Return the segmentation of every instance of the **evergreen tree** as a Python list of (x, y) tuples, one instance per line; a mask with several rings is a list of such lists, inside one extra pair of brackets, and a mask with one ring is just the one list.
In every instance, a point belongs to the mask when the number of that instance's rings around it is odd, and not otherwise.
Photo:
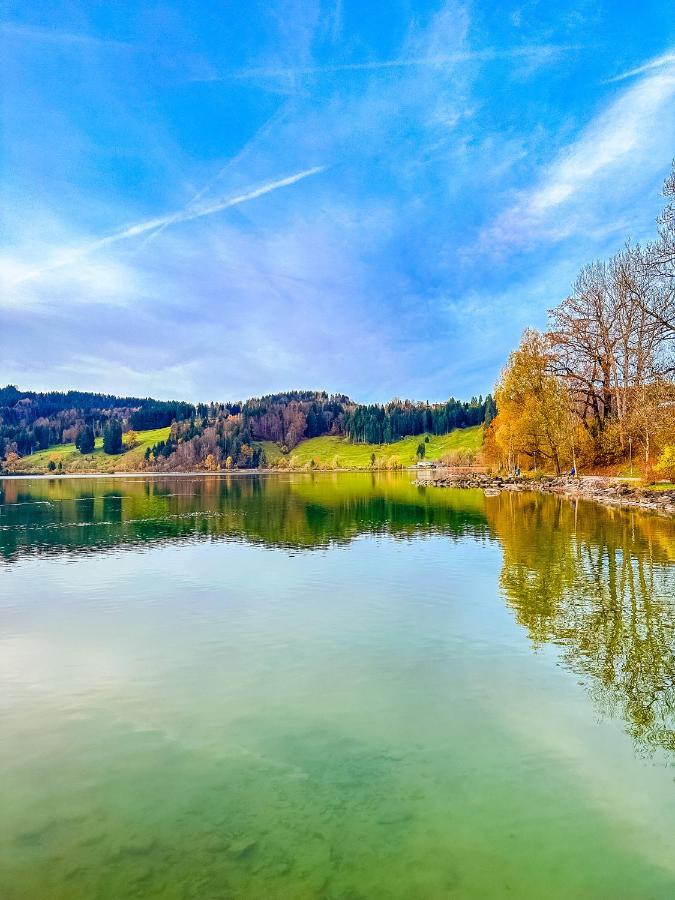
[(94, 450), (95, 442), (95, 438), (93, 430), (88, 424), (78, 432), (75, 443), (77, 449), (83, 454), (91, 454)]
[(485, 400), (485, 412), (484, 423), (487, 428), (496, 416), (497, 412), (496, 405), (491, 394), (488, 394)]
[(105, 427), (103, 434), (103, 449), (106, 454), (119, 454), (122, 450), (122, 426), (118, 419), (111, 419)]

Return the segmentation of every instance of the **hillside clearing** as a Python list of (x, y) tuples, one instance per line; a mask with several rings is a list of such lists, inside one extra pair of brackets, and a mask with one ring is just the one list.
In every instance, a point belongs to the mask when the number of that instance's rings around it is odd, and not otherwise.
[(468, 428), (457, 429), (445, 435), (424, 434), (409, 436), (388, 444), (351, 443), (342, 436), (324, 436), (307, 439), (296, 446), (291, 452), (283, 455), (276, 445), (270, 442), (263, 442), (268, 462), (274, 466), (282, 456), (299, 467), (313, 461), (318, 466), (327, 466), (335, 468), (363, 468), (370, 467), (372, 454), (378, 459), (387, 460), (391, 457), (397, 457), (402, 466), (413, 465), (417, 461), (416, 451), (420, 443), (425, 443), (425, 460), (437, 460), (447, 453), (458, 450), (479, 451), (482, 441), (482, 425)]
[(138, 431), (135, 444), (132, 448), (116, 455), (105, 454), (102, 445), (102, 437), (96, 437), (94, 453), (81, 455), (73, 443), (69, 444), (55, 445), (20, 459), (15, 468), (22, 473), (46, 473), (51, 460), (58, 467), (61, 462), (61, 471), (69, 473), (83, 472), (101, 473), (120, 471), (133, 471), (139, 468), (147, 448), (169, 437), (170, 427)]
[[(463, 429), (457, 429), (445, 435), (416, 435), (406, 437), (390, 444), (355, 444), (340, 436), (323, 436), (303, 441), (289, 453), (283, 455), (278, 446), (270, 441), (262, 441), (268, 463), (275, 466), (282, 457), (299, 468), (313, 462), (317, 466), (336, 468), (370, 468), (372, 453), (380, 465), (384, 465), (394, 456), (402, 466), (415, 464), (418, 444), (425, 443), (426, 460), (437, 460), (448, 452), (460, 450), (475, 451), (480, 449), (482, 438), (482, 425)], [(116, 456), (103, 453), (101, 437), (96, 438), (94, 453), (82, 455), (73, 444), (57, 445), (21, 458), (15, 467), (16, 471), (27, 474), (47, 474), (50, 461), (54, 461), (56, 472), (71, 473), (104, 473), (136, 471), (142, 467), (146, 449), (169, 437), (170, 427), (137, 432), (135, 447)]]

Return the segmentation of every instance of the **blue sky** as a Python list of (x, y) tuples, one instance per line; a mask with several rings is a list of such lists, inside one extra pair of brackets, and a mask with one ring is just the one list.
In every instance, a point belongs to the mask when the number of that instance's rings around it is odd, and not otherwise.
[(525, 325), (544, 325), (547, 309), (563, 298), (581, 264), (653, 234), (662, 183), (675, 153), (675, 5), (669, 0), (630, 2), (370, 3), (353, 2), (107, 3), (9, 3), (0, 18), (2, 101), (2, 248), (0, 252), (0, 382), (41, 389), (70, 387), (189, 399), (232, 399), (288, 388), (326, 388), (365, 401), (404, 396), (428, 401), (487, 392)]

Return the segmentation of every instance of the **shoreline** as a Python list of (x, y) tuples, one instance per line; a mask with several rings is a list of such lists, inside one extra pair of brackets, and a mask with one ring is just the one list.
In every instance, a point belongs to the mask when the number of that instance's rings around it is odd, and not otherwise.
[(159, 471), (99, 472), (26, 473), (0, 473), (0, 480), (68, 480), (82, 478), (86, 479), (99, 478), (140, 478), (221, 477), (236, 477), (256, 475), (279, 474), (278, 470), (270, 469), (251, 469), (247, 470), (213, 471), (200, 470), (180, 471)]
[(512, 476), (502, 477), (475, 474), (468, 476), (449, 472), (444, 474), (439, 472), (434, 476), (416, 479), (413, 483), (418, 486), (455, 488), (460, 489), (477, 488), (483, 490), (487, 496), (495, 496), (503, 492), (532, 492), (562, 496), (570, 500), (586, 500), (596, 502), (606, 506), (636, 508), (666, 516), (675, 516), (675, 487), (661, 491), (653, 491), (632, 485), (627, 479), (591, 475), (575, 477), (565, 476), (544, 476), (536, 480), (529, 480)]
[(151, 478), (174, 477), (249, 477), (259, 475), (306, 475), (348, 473), (405, 472), (417, 471), (415, 466), (393, 469), (372, 467), (356, 468), (338, 468), (332, 469), (316, 468), (307, 470), (302, 468), (294, 469), (280, 469), (276, 468), (219, 470), (213, 471), (204, 470), (174, 471), (140, 470), (125, 472), (98, 472), (24, 473), (4, 473), (0, 471), (0, 480), (29, 480), (33, 479), (46, 480), (61, 480), (81, 478)]
[[(478, 473), (445, 472), (439, 470), (413, 479), (412, 484), (419, 487), (427, 487), (483, 490), (486, 496), (495, 496), (503, 492), (529, 492), (558, 495), (570, 500), (587, 500), (611, 507), (634, 508), (675, 517), (675, 483), (670, 490), (654, 491), (634, 485), (639, 480), (608, 476), (592, 475), (574, 477), (566, 476), (543, 476), (535, 480), (511, 476), (501, 477)], [(219, 471), (192, 470), (184, 471), (77, 472), (59, 473), (0, 473), (0, 481), (99, 479), (222, 478), (244, 478), (256, 476), (356, 474), (373, 474), (377, 472), (418, 472), (415, 466), (393, 470), (376, 468), (302, 469), (281, 469), (274, 468)]]

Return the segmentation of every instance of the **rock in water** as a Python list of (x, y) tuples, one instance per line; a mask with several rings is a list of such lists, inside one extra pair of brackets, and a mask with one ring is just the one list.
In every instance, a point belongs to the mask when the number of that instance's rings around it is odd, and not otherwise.
[(235, 859), (240, 859), (250, 854), (257, 847), (257, 841), (251, 839), (243, 838), (232, 843), (228, 849), (228, 854)]

